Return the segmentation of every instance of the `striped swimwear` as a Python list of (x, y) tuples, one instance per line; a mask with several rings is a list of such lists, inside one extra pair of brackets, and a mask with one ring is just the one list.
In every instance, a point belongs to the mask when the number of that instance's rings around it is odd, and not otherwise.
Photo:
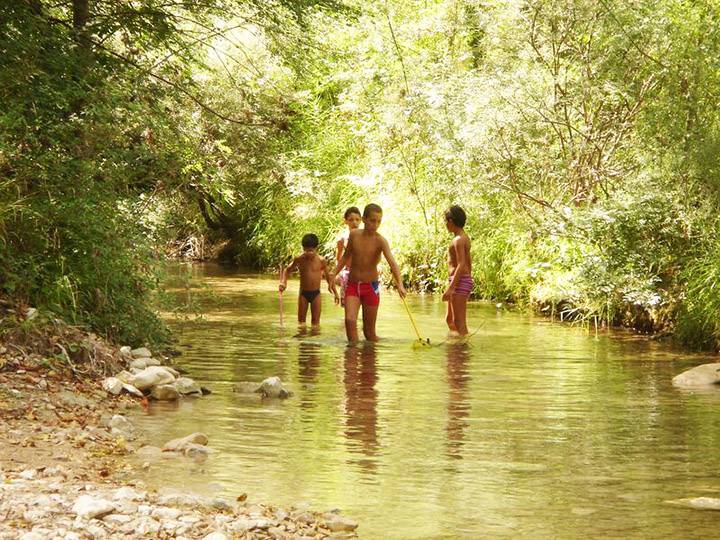
[[(474, 280), (470, 274), (466, 274), (459, 277), (458, 281), (454, 290), (452, 294), (462, 295), (469, 296), (472, 291), (474, 287)], [(452, 280), (452, 275), (448, 280), (449, 284)]]

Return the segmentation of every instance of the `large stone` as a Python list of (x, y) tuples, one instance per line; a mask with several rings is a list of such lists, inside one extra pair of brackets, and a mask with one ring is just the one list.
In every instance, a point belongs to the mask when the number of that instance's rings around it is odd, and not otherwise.
[(720, 363), (710, 363), (701, 365), (686, 371), (674, 377), (672, 380), (673, 385), (680, 387), (689, 387), (708, 386), (715, 385), (720, 383)]
[(184, 395), (193, 394), (197, 394), (202, 395), (202, 391), (199, 385), (193, 380), (189, 378), (185, 377), (180, 377), (175, 380), (174, 385), (180, 393)]
[(163, 446), (163, 451), (177, 451), (182, 452), (189, 444), (200, 445), (207, 445), (209, 440), (206, 434), (200, 432), (196, 432), (183, 438), (175, 439), (170, 441)]
[(150, 366), (134, 376), (128, 382), (140, 390), (145, 390), (159, 385), (172, 384), (175, 379), (172, 374), (165, 370), (160, 366)]
[(271, 377), (263, 380), (258, 391), (265, 397), (284, 399), (292, 396), (292, 392), (285, 387), (279, 377)]
[(158, 401), (175, 401), (180, 398), (180, 394), (178, 390), (174, 385), (170, 384), (164, 384), (153, 387), (150, 397)]
[(83, 495), (77, 499), (72, 508), (73, 512), (80, 517), (86, 519), (90, 519), (103, 516), (112, 513), (115, 509), (115, 505), (111, 502), (104, 499), (96, 499), (88, 495)]
[(152, 353), (147, 348), (143, 347), (135, 349), (134, 348), (131, 352), (132, 357), (135, 358), (148, 358), (152, 357)]

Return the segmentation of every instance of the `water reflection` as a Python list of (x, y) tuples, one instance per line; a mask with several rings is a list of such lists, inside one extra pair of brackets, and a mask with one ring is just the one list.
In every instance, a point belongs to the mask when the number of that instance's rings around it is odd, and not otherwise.
[(470, 408), (470, 402), (468, 388), (470, 377), (468, 370), (471, 346), (466, 340), (458, 343), (449, 344), (446, 348), (446, 368), (448, 380), (448, 393), (446, 437), (446, 449), (448, 457), (456, 459), (462, 459), (462, 451)]
[(365, 471), (374, 472), (377, 467), (376, 458), (378, 447), (377, 406), (377, 393), (376, 386), (378, 379), (376, 365), (377, 353), (375, 344), (370, 342), (349, 344), (346, 348), (344, 354), (345, 418), (345, 434), (348, 441), (350, 451), (362, 453), (366, 457), (350, 461), (360, 465)]
[[(177, 360), (197, 382), (214, 390), (209, 397), (172, 404), (154, 403), (134, 419), (154, 447), (196, 431), (206, 432), (215, 451), (201, 468), (179, 460), (154, 462), (150, 469), (140, 469), (145, 458), (137, 456), (141, 479), (155, 486), (218, 486), (230, 493), (251, 492), (253, 500), (287, 506), (308, 500), (315, 509), (342, 507), (343, 513), (361, 523), (361, 537), (381, 540), (593, 538), (714, 538), (718, 515), (663, 504), (684, 497), (717, 496), (716, 472), (720, 466), (720, 421), (716, 420), (720, 393), (682, 392), (672, 386), (672, 376), (692, 366), (718, 360), (679, 353), (660, 343), (628, 335), (595, 334), (471, 301), (467, 313), (483, 328), (469, 342), (413, 350), (414, 333), (399, 297), (387, 293), (377, 331), (388, 338), (381, 344), (346, 345), (341, 308), (329, 305), (323, 312), (322, 333), (288, 323), (278, 328), (277, 277), (242, 274), (213, 267), (196, 267), (204, 282), (229, 299), (224, 304), (208, 298), (203, 321), (173, 321), (184, 354)], [(437, 298), (409, 295), (410, 306), (432, 343), (444, 340), (443, 305)], [(242, 381), (259, 381), (278, 374), (296, 396), (276, 404), (231, 390)]]

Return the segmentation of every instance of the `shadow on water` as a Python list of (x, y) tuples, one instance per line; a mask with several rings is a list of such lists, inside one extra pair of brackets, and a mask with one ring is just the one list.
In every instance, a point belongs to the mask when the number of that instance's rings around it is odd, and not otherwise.
[[(161, 459), (142, 474), (147, 483), (213, 491), (229, 499), (246, 492), (251, 500), (286, 506), (305, 502), (320, 510), (337, 506), (360, 523), (359, 536), (370, 539), (501, 538), (710, 538), (716, 534), (718, 514), (668, 506), (667, 500), (700, 496), (720, 497), (716, 471), (720, 469), (720, 392), (680, 392), (671, 386), (671, 377), (682, 370), (715, 359), (687, 353), (625, 332), (600, 335), (473, 301), (467, 306), (470, 326), (481, 330), (468, 342), (445, 342), (444, 306), (436, 297), (411, 295), (408, 301), (423, 336), (442, 346), (413, 348), (415, 334), (400, 300), (390, 292), (383, 292), (378, 322), (379, 343), (346, 344), (341, 310), (325, 294), (321, 328), (297, 327), (292, 294), (286, 294), (284, 324), (279, 325), (277, 279), (210, 266), (191, 269), (217, 296), (203, 300), (204, 320), (172, 320), (183, 354), (177, 361), (194, 379), (214, 392), (208, 397), (170, 405), (155, 403), (136, 421), (156, 446), (198, 430), (207, 433), (213, 453), (204, 463)], [(270, 401), (232, 391), (242, 381), (257, 381), (277, 375), (296, 393), (289, 401)]]

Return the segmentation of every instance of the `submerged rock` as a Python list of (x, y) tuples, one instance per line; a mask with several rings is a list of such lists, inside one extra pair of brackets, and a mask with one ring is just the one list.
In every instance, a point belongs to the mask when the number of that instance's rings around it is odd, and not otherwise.
[(233, 387), (233, 391), (237, 393), (247, 394), (256, 393), (260, 391), (261, 384), (254, 382), (245, 381), (237, 384)]
[(258, 391), (260, 393), (265, 397), (274, 398), (285, 399), (293, 395), (292, 391), (286, 388), (279, 377), (271, 377), (266, 379), (262, 382)]

